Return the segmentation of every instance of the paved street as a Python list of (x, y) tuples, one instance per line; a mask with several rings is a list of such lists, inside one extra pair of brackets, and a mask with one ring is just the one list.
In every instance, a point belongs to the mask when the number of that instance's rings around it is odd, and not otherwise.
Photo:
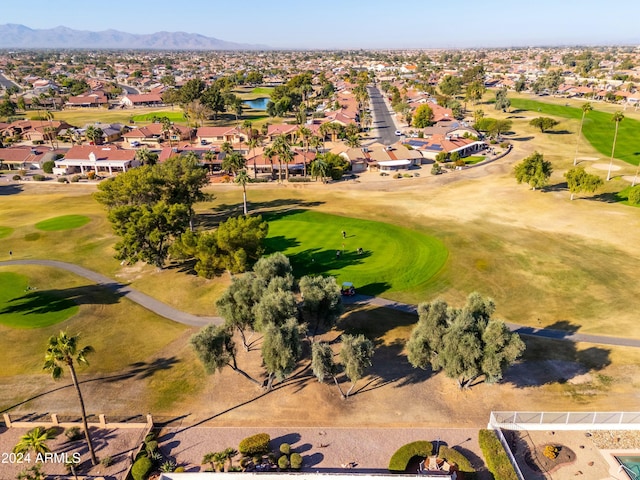
[(8, 88), (14, 86), (18, 86), (16, 87), (20, 88), (17, 84), (6, 78), (4, 75), (0, 74), (0, 86), (5, 87), (3, 88)]
[(373, 129), (373, 136), (375, 140), (385, 145), (390, 145), (396, 142), (398, 138), (395, 134), (397, 127), (384, 99), (380, 90), (376, 87), (368, 87), (369, 96), (372, 108)]

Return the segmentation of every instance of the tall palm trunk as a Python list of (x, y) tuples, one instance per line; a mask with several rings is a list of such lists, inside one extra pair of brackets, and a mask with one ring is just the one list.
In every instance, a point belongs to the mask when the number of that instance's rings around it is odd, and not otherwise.
[(94, 449), (88, 425), (84, 401), (82, 395), (79, 385), (75, 369), (72, 362), (68, 362), (68, 364), (73, 383), (79, 400), (81, 411), (81, 415), (87, 443), (91, 459), (92, 465), (97, 465), (97, 460)]
[(608, 169), (607, 180), (608, 182), (611, 178), (611, 173), (613, 161), (615, 150), (617, 138), (619, 122), (616, 122), (613, 145), (609, 167)]
[(243, 185), (243, 208), (244, 214), (246, 217), (247, 213), (247, 198), (246, 189), (246, 185)]

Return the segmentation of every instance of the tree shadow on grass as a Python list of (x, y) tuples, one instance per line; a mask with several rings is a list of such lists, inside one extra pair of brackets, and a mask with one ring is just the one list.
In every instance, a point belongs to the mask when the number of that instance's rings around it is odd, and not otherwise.
[(23, 186), (21, 185), (14, 184), (10, 184), (8, 185), (4, 185), (0, 186), (0, 196), (9, 195), (13, 195), (21, 193), (23, 190)]
[[(288, 198), (290, 199), (278, 199), (261, 202), (254, 202), (248, 201), (249, 215), (262, 215), (266, 219), (272, 219), (286, 214), (287, 215), (303, 212), (305, 209), (321, 205), (325, 202), (317, 201), (308, 201)], [(198, 226), (206, 228), (213, 228), (218, 226), (222, 222), (231, 217), (239, 216), (243, 214), (243, 206), (242, 202), (230, 204), (221, 204), (206, 212), (200, 213), (196, 216), (196, 221)]]
[(30, 290), (25, 295), (11, 299), (5, 308), (0, 310), (0, 314), (20, 313), (27, 314), (45, 314), (65, 310), (75, 305), (94, 304), (100, 304), (105, 305), (118, 303), (124, 293), (120, 291), (122, 284), (113, 283), (113, 284), (90, 285), (65, 289), (34, 290)]
[(562, 130), (548, 130), (543, 133), (554, 135), (565, 135), (575, 133), (564, 129)]
[(619, 194), (619, 192), (606, 192), (594, 195), (588, 197), (584, 197), (585, 200), (596, 201), (606, 203), (616, 203), (626, 201), (627, 199)]
[[(361, 254), (356, 250), (340, 250), (340, 255), (337, 255), (337, 250), (316, 248), (311, 248), (288, 256), (292, 267), (297, 276), (312, 275), (326, 275), (328, 272), (335, 271), (348, 266), (361, 265), (373, 253), (364, 249)], [(293, 238), (288, 238), (280, 236), (266, 239), (265, 242), (267, 253), (281, 252), (300, 245), (299, 241)]]
[(540, 190), (544, 193), (551, 192), (568, 191), (568, 186), (567, 182), (562, 182), (552, 185), (547, 185)]
[(522, 142), (529, 141), (535, 138), (534, 136), (521, 136), (523, 137), (518, 137), (510, 138), (510, 141), (515, 141)]
[(562, 341), (562, 337), (553, 339), (525, 336), (523, 340), (527, 347), (521, 360), (509, 368), (505, 373), (502, 383), (510, 383), (516, 387), (521, 388), (554, 384), (564, 384), (578, 377), (594, 371), (601, 370), (611, 364), (610, 350), (599, 347), (592, 347), (582, 350), (577, 350), (575, 342)]

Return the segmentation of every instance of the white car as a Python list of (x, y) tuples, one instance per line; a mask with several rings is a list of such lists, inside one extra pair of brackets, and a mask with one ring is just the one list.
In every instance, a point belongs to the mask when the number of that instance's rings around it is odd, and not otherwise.
[(403, 134), (400, 130), (396, 130), (395, 133), (396, 136), (402, 136)]

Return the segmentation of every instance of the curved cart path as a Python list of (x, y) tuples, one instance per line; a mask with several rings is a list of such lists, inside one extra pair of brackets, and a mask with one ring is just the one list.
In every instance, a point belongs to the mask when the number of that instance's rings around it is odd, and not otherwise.
[(30, 260), (13, 260), (0, 262), (0, 266), (23, 265), (35, 265), (53, 267), (63, 269), (94, 282), (99, 285), (117, 294), (125, 297), (162, 317), (190, 326), (200, 327), (211, 323), (220, 324), (224, 321), (221, 317), (202, 317), (180, 311), (141, 292), (127, 285), (117, 282), (110, 278), (96, 272), (74, 264), (53, 260), (34, 259)]
[[(0, 266), (23, 265), (36, 265), (60, 268), (92, 281), (99, 285), (127, 298), (132, 301), (165, 318), (190, 326), (200, 327), (211, 323), (220, 324), (225, 321), (220, 317), (210, 317), (198, 316), (181, 311), (167, 305), (133, 288), (115, 281), (101, 274), (77, 265), (61, 261), (37, 259), (21, 260), (1, 261)], [(585, 334), (546, 328), (537, 328), (511, 323), (505, 323), (511, 330), (520, 334), (560, 340), (640, 348), (640, 339), (590, 334)], [(417, 314), (417, 306), (377, 297), (373, 297), (359, 294), (352, 297), (345, 297), (345, 304), (372, 305), (396, 310), (408, 313)]]

